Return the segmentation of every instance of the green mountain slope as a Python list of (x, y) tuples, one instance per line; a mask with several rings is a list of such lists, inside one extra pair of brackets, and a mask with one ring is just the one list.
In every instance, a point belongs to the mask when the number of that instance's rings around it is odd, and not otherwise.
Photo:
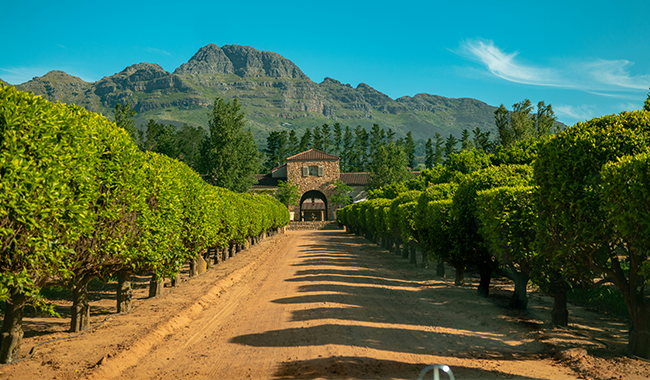
[(256, 139), (264, 140), (270, 131), (288, 129), (302, 130), (326, 123), (331, 124), (338, 122), (342, 125), (370, 127), (375, 123), (386, 129), (391, 127), (401, 137), (411, 130), (415, 139), (432, 137), (436, 132), (446, 136), (452, 133), (458, 137), (463, 129), (494, 130), (494, 108), (473, 98), (453, 99), (435, 95), (421, 94), (393, 99), (363, 83), (354, 88), (331, 78), (326, 78), (320, 83), (313, 82), (292, 62), (276, 53), (257, 50), (251, 47), (235, 45), (218, 46), (211, 43), (201, 49), (188, 61), (171, 73), (156, 64), (148, 63), (135, 64), (91, 84), (61, 71), (53, 71), (17, 86), (21, 90), (41, 95), (50, 100), (78, 104), (88, 109), (111, 117), (116, 103), (125, 104), (130, 101), (137, 113), (136, 124), (143, 125), (150, 119), (169, 124), (179, 125), (186, 124), (207, 127), (207, 113), (216, 97), (239, 99)]

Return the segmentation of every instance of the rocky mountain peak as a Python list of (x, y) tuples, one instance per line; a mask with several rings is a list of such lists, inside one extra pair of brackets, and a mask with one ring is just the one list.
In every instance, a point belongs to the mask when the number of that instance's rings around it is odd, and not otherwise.
[(186, 63), (176, 69), (175, 74), (235, 74), (241, 77), (299, 78), (299, 79), (309, 79), (294, 63), (278, 54), (273, 52), (261, 51), (248, 46), (234, 45), (227, 45), (220, 47), (214, 44), (210, 44), (203, 47)]
[(173, 72), (176, 74), (230, 74), (234, 73), (233, 64), (220, 47), (211, 43), (199, 49), (199, 50), (188, 62), (183, 64)]

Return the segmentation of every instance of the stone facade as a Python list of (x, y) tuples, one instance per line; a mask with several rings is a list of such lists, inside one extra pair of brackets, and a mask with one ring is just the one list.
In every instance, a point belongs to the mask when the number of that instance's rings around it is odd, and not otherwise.
[[(287, 178), (290, 183), (298, 185), (302, 198), (307, 192), (314, 191), (323, 193), (327, 207), (327, 220), (335, 220), (334, 208), (330, 199), (335, 190), (334, 182), (340, 179), (340, 174), (339, 160), (287, 160)], [(295, 220), (299, 220), (298, 215), (300, 215), (300, 206), (291, 206), (289, 211), (294, 212)], [(318, 170), (322, 170), (322, 173), (318, 173)], [(304, 175), (306, 171), (307, 175)]]

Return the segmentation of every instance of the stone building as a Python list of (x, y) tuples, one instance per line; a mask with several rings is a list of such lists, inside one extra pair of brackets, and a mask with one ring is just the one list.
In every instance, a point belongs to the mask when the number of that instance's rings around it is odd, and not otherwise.
[(337, 206), (332, 203), (331, 198), (335, 190), (335, 181), (340, 180), (353, 189), (348, 195), (352, 197), (355, 202), (365, 199), (367, 193), (365, 189), (368, 179), (368, 173), (340, 173), (339, 157), (315, 149), (311, 149), (287, 158), (285, 164), (272, 170), (271, 174), (257, 174), (258, 183), (253, 186), (253, 191), (260, 192), (266, 190), (275, 191), (280, 180), (296, 185), (300, 188), (301, 198), (298, 206), (290, 206), (291, 220), (316, 221), (335, 220), (335, 211)]

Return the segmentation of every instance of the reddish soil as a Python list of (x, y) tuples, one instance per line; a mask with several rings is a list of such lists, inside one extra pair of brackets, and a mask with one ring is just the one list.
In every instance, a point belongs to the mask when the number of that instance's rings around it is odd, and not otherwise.
[[(466, 287), (453, 286), (453, 271), (448, 267), (448, 278), (434, 277), (435, 269), (423, 269), (356, 236), (337, 231), (325, 232), (290, 232), (268, 239), (200, 276), (186, 280), (155, 299), (146, 299), (146, 278), (139, 278), (136, 287), (137, 305), (131, 313), (115, 316), (115, 298), (110, 287), (93, 291), (93, 325), (106, 322), (76, 337), (66, 332), (70, 320), (38, 316), (25, 317), (24, 357), (38, 344), (32, 357), (0, 368), (0, 379), (335, 379), (416, 379), (425, 365), (447, 364), (458, 379), (650, 379), (650, 363), (622, 355), (627, 339), (626, 324), (577, 307), (570, 308), (571, 327), (566, 329), (552, 327), (548, 322), (552, 300), (533, 292), (528, 311), (518, 311), (502, 306), (512, 288), (507, 282), (498, 282), (489, 299), (475, 296), (476, 279), (470, 278)], [(56, 301), (64, 312), (69, 303)]]

